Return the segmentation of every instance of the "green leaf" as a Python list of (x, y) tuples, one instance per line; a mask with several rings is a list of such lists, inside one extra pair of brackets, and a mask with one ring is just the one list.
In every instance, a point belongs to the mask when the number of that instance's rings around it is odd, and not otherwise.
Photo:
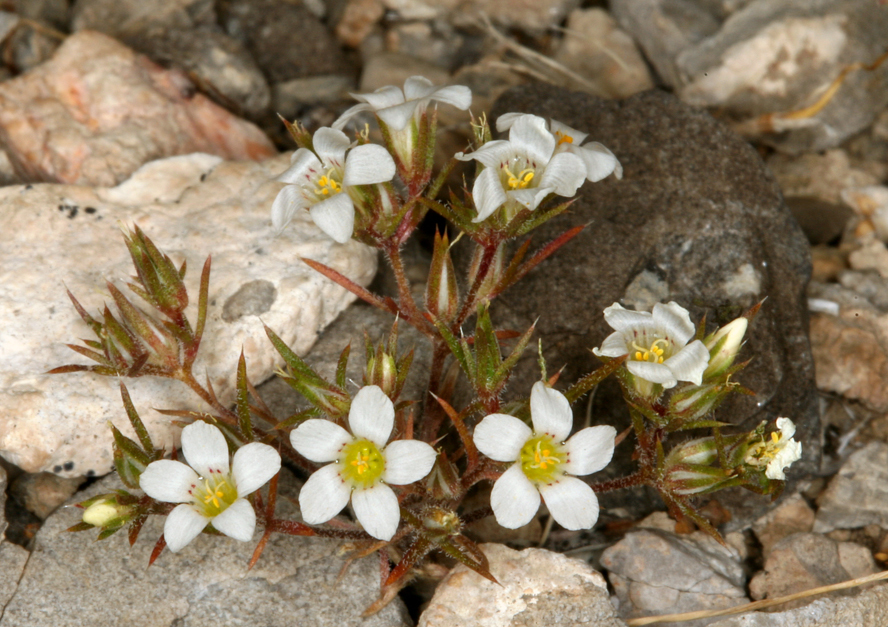
[(120, 385), (120, 389), (123, 403), (130, 422), (140, 441), (148, 460), (159, 459), (159, 455), (155, 455), (155, 449), (149, 433), (143, 422), (141, 420), (132, 401), (125, 384), (121, 380)]
[(255, 440), (252, 425), (248, 391), (246, 367), (245, 359), (243, 349), (239, 357), (236, 380), (236, 411), (238, 418), (238, 424), (243, 438), (249, 443)]

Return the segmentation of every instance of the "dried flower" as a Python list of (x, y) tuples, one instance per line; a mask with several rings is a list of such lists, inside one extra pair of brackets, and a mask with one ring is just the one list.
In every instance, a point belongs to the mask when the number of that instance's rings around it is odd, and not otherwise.
[(299, 500), (303, 518), (309, 524), (325, 523), (339, 513), (351, 500), (358, 520), (370, 535), (381, 540), (390, 540), (396, 532), (400, 519), (400, 511), (397, 497), (389, 485), (404, 485), (420, 480), (430, 472), (436, 457), (435, 450), (427, 443), (415, 440), (397, 440), (386, 445), (394, 425), (395, 412), (393, 403), (377, 385), (362, 387), (352, 400), (348, 421), (351, 433), (331, 421), (320, 419), (308, 419), (290, 434), (291, 443), (297, 452), (313, 462), (333, 462), (313, 473), (301, 490)]
[(589, 485), (572, 475), (582, 476), (599, 471), (609, 463), (614, 451), (616, 432), (612, 426), (587, 427), (568, 439), (573, 423), (573, 415), (568, 400), (564, 395), (538, 381), (531, 391), (530, 407), (533, 430), (517, 418), (504, 414), (489, 414), (475, 427), (474, 440), (479, 451), (496, 461), (515, 462), (496, 482), (491, 493), (491, 505), (498, 523), (507, 528), (517, 528), (529, 523), (538, 510), (541, 495), (554, 519), (565, 528), (573, 530), (591, 528), (598, 519), (599, 508), (597, 497)]
[(256, 516), (252, 506), (244, 497), (257, 490), (279, 472), (281, 464), (279, 453), (271, 446), (255, 442), (244, 445), (236, 452), (229, 468), (229, 450), (224, 436), (218, 428), (200, 420), (184, 427), (181, 438), (182, 452), (188, 464), (172, 460), (161, 460), (150, 463), (140, 477), (140, 487), (146, 494), (159, 501), (182, 504), (172, 510), (165, 523), (164, 535), (168, 548), (174, 552), (179, 551), (198, 535), (210, 522), (217, 531), (241, 541), (250, 541), (255, 528)]
[(760, 442), (750, 445), (745, 460), (747, 464), (758, 467), (765, 466), (765, 474), (768, 479), (775, 480), (785, 480), (784, 470), (801, 458), (802, 444), (794, 439), (796, 428), (793, 422), (789, 418), (781, 417), (776, 420), (778, 431), (772, 432), (770, 441), (763, 437)]

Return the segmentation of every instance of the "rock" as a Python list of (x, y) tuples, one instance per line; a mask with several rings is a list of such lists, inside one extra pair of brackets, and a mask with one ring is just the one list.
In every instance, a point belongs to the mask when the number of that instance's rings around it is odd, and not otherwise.
[[(472, 90), (472, 103), (471, 108), (473, 112), (485, 112), (489, 114), (492, 110), (495, 102), (508, 89), (527, 82), (523, 77), (503, 66), (499, 56), (491, 55), (482, 59), (477, 63), (461, 67), (452, 78), (451, 83), (465, 85)], [(444, 108), (438, 111), (443, 112)]]
[(644, 529), (630, 533), (602, 554), (601, 563), (608, 571), (608, 577), (620, 602), (620, 613), (625, 618), (690, 611), (722, 609), (748, 602), (744, 588), (745, 576), (736, 551), (723, 546), (706, 534), (698, 531), (688, 535), (679, 535), (658, 529)]
[(17, 74), (25, 72), (41, 64), (50, 58), (58, 48), (65, 37), (63, 33), (58, 32), (39, 22), (27, 20), (20, 20), (8, 37), (3, 39), (3, 52), (5, 64)]
[(73, 31), (88, 29), (100, 30), (107, 33), (114, 33), (123, 37), (158, 27), (173, 29), (186, 29), (214, 24), (216, 17), (213, 0), (76, 0), (72, 10), (72, 21), (71, 26)]
[(871, 442), (863, 448), (855, 452), (847, 459), (838, 472), (830, 481), (826, 489), (819, 498), (819, 506), (813, 529), (815, 533), (825, 533), (835, 529), (850, 529), (863, 527), (869, 524), (877, 524), (883, 528), (888, 528), (888, 445), (882, 442)]
[(753, 523), (752, 528), (761, 545), (763, 557), (767, 558), (771, 552), (772, 547), (787, 536), (797, 533), (810, 532), (814, 523), (815, 513), (801, 495), (794, 495)]
[(802, 196), (785, 196), (787, 206), (812, 245), (827, 244), (837, 241), (843, 234), (849, 222), (854, 216), (854, 212), (844, 205), (826, 202), (814, 197)]
[[(176, 555), (165, 551), (150, 568), (147, 564), (156, 539), (162, 534), (163, 517), (150, 516), (133, 548), (122, 531), (101, 542), (95, 542), (96, 532), (65, 533), (66, 528), (79, 522), (75, 511), (66, 508), (53, 514), (38, 532), (34, 549), (17, 590), (0, 620), (1, 627), (75, 627), (87, 622), (94, 627), (118, 627), (122, 625), (149, 627), (227, 625), (246, 624), (286, 627), (298, 624), (317, 626), (407, 627), (410, 623), (399, 598), (371, 618), (363, 619), (359, 614), (379, 596), (379, 562), (372, 557), (354, 561), (339, 580), (338, 575), (344, 564), (340, 541), (273, 535), (253, 570), (246, 569), (259, 536), (244, 544), (222, 536), (200, 536)], [(75, 497), (77, 501), (122, 487), (116, 476), (111, 476)], [(288, 497), (278, 499), (278, 516), (294, 519), (295, 509)], [(287, 493), (287, 477), (282, 478), (282, 495)]]
[(612, 98), (624, 98), (653, 87), (653, 81), (645, 61), (631, 37), (619, 27), (607, 11), (600, 8), (574, 10), (569, 16), (563, 39), (554, 56), (555, 60), (597, 85), (601, 94)]
[(860, 222), (856, 226), (853, 233), (861, 240), (866, 240), (867, 234), (872, 233), (882, 242), (888, 241), (888, 187), (880, 185), (871, 185), (863, 187), (851, 187), (843, 190), (841, 195), (846, 204), (851, 207), (860, 218)]
[(406, 79), (412, 76), (423, 75), (436, 85), (443, 85), (449, 83), (449, 76), (447, 71), (426, 61), (395, 52), (381, 52), (365, 60), (360, 82), (360, 89), (361, 93), (371, 92), (383, 86), (392, 85), (402, 87)]
[[(257, 384), (269, 377), (280, 361), (264, 333), (263, 321), (297, 352), (304, 355), (324, 327), (354, 298), (297, 260), (306, 256), (332, 267), (366, 286), (376, 269), (376, 252), (353, 241), (343, 247), (332, 242), (302, 213), (282, 235), (275, 237), (270, 222), (270, 206), (282, 184), (271, 180), (289, 166), (287, 154), (265, 162), (224, 162), (216, 156), (197, 154), (152, 162), (116, 188), (51, 185), (0, 188), (0, 231), (9, 234), (0, 254), (0, 266), (7, 277), (0, 301), (0, 319), (5, 332), (0, 335), (0, 453), (28, 472), (50, 471), (66, 476), (105, 474), (111, 467), (111, 433), (106, 424), (109, 419), (129, 433), (116, 379), (84, 374), (44, 375), (48, 369), (68, 363), (87, 363), (61, 343), (92, 336), (65, 296), (66, 285), (93, 315), (108, 297), (101, 292), (103, 276), (118, 284), (133, 271), (117, 225), (137, 223), (176, 263), (188, 259), (186, 282), (195, 308), (201, 267), (209, 254), (213, 255), (207, 326), (194, 372), (202, 381), (206, 371), (222, 403), (232, 400), (236, 362), (243, 347), (251, 380)], [(201, 409), (202, 402), (176, 382), (151, 378), (126, 381), (135, 404), (158, 445), (170, 447), (178, 430), (150, 407)]]
[[(756, 600), (785, 596), (818, 587), (842, 582), (853, 578), (844, 567), (839, 557), (839, 543), (817, 533), (797, 533), (786, 537), (774, 546), (764, 565), (764, 570), (753, 577), (749, 586), (751, 596)], [(806, 598), (792, 603), (797, 607), (807, 603)]]
[(431, 601), (420, 617), (417, 627), (462, 627), (469, 624), (478, 627), (528, 627), (538, 625), (557, 627), (572, 627), (576, 625), (588, 625), (592, 627), (618, 627), (622, 625), (608, 599), (606, 584), (602, 575), (583, 562), (541, 549), (528, 549), (519, 552), (497, 544), (483, 544), (481, 548), (490, 562), (490, 572), (499, 580), (499, 585), (486, 580), (459, 563), (440, 584)]
[(26, 19), (44, 22), (49, 24), (55, 28), (62, 30), (67, 30), (69, 19), (70, 9), (68, 0), (13, 0), (12, 4), (15, 12)]
[(366, 37), (374, 28), (385, 13), (385, 8), (380, 0), (346, 0), (334, 30), (336, 36), (342, 43), (356, 49)]
[[(748, 120), (767, 114), (790, 113), (814, 105), (840, 73), (853, 64), (873, 65), (888, 47), (888, 15), (878, 4), (841, 0), (820, 0), (812, 2), (757, 0), (733, 15), (716, 34), (679, 52), (674, 62), (681, 81), (675, 85), (682, 100), (696, 106), (717, 107), (733, 119)], [(879, 69), (851, 71), (835, 94), (818, 113), (775, 126), (773, 131), (760, 132), (760, 140), (783, 151), (798, 154), (836, 147), (847, 138), (870, 125), (888, 103), (888, 84), (879, 78), (888, 71), (884, 63)], [(752, 123), (750, 131), (763, 129)]]
[(710, 8), (694, 0), (611, 0), (610, 12), (622, 28), (629, 33), (641, 49), (662, 80), (673, 88), (683, 83), (675, 61), (678, 54), (717, 32), (721, 22)]
[(5, 506), (7, 495), (8, 475), (4, 466), (0, 463), (0, 538), (4, 538), (4, 533), (8, 525), (5, 514)]
[(20, 579), (30, 555), (27, 550), (5, 539), (0, 539), (0, 572), (4, 573), (0, 581), (0, 614), (16, 592)]
[(543, 33), (550, 27), (560, 24), (571, 10), (578, 4), (575, 0), (383, 0), (386, 9), (395, 13), (396, 17), (404, 21), (440, 19), (449, 21), (459, 28), (477, 29), (482, 15), (486, 15), (495, 24), (506, 29), (514, 28), (533, 33)]
[(272, 108), (274, 112), (290, 119), (294, 118), (303, 107), (324, 103), (330, 103), (348, 99), (349, 92), (355, 91), (356, 85), (352, 78), (338, 75), (330, 75), (295, 79), (275, 84), (272, 89)]
[[(742, 354), (754, 360), (736, 379), (756, 394), (730, 399), (715, 415), (745, 431), (778, 416), (790, 416), (797, 425), (805, 457), (791, 469), (789, 480), (819, 468), (819, 413), (811, 353), (808, 342), (805, 287), (810, 271), (809, 245), (782, 200), (780, 190), (754, 150), (720, 122), (662, 92), (648, 91), (618, 103), (544, 86), (524, 86), (509, 91), (497, 101), (492, 119), (507, 111), (533, 112), (591, 132), (589, 139), (602, 142), (619, 157), (625, 172), (623, 180), (610, 178), (582, 189), (570, 210), (533, 233), (537, 247), (579, 224), (591, 225), (519, 283), (492, 302), (492, 318), (505, 328), (525, 330), (540, 316), (535, 337), (541, 338), (545, 357), (552, 372), (564, 366), (560, 381), (567, 385), (601, 365), (591, 352), (611, 331), (603, 319), (603, 309), (615, 302), (644, 310), (658, 300), (673, 300), (688, 308), (695, 323), (705, 315), (710, 328), (724, 324), (754, 304), (767, 298), (750, 331)], [(744, 528), (770, 508), (769, 500), (742, 490), (719, 492), (718, 500), (734, 517), (725, 530)], [(617, 385), (609, 380), (598, 388), (590, 409), (596, 423), (614, 425), (619, 432), (629, 424)], [(636, 518), (663, 507), (645, 491), (622, 491), (602, 496), (603, 507), (623, 507)], [(529, 353), (520, 361), (509, 389), (513, 393), (526, 393), (539, 375), (536, 355)], [(601, 474), (601, 479), (627, 474), (634, 469), (627, 446)]]
[(250, 52), (271, 85), (292, 79), (332, 74), (352, 75), (351, 66), (336, 41), (327, 28), (310, 10), (298, 2), (281, 2), (277, 0), (223, 0), (218, 4), (219, 20), (226, 32), (241, 41)]
[(839, 542), (838, 547), (839, 561), (841, 565), (849, 575), (850, 578), (860, 578), (875, 574), (879, 570), (876, 565), (873, 555), (868, 548), (859, 544), (852, 542)]
[(808, 154), (793, 156), (777, 153), (770, 155), (767, 160), (767, 165), (776, 178), (784, 195), (794, 197), (813, 197), (831, 204), (841, 204), (843, 190), (877, 184), (878, 180), (869, 173), (854, 166), (847, 152), (842, 149), (833, 149), (820, 154)]
[(17, 500), (29, 511), (44, 520), (75, 493), (84, 480), (83, 476), (66, 478), (47, 472), (32, 474), (25, 473), (16, 478), (11, 487), (10, 493)]
[(385, 39), (387, 50), (400, 53), (432, 64), (448, 70), (460, 65), (460, 55), (465, 53), (466, 38), (455, 30), (450, 24), (439, 20), (431, 23), (425, 22), (406, 23), (397, 25), (387, 31)]
[(0, 133), (2, 144), (19, 175), (28, 180), (54, 181), (74, 184), (112, 186), (124, 180), (144, 163), (153, 159), (199, 151), (211, 153), (227, 159), (262, 159), (275, 154), (273, 146), (258, 128), (231, 115), (194, 90), (190, 82), (178, 72), (164, 70), (105, 35), (84, 30), (67, 38), (52, 60), (19, 77), (0, 84)]

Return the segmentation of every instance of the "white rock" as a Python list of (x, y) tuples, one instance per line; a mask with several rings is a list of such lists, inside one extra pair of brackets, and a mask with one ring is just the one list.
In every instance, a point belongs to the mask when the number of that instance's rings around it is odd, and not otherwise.
[[(365, 286), (376, 272), (376, 252), (357, 242), (337, 246), (314, 226), (307, 213), (298, 215), (281, 236), (275, 237), (269, 220), (270, 206), (282, 184), (271, 181), (289, 165), (286, 154), (264, 162), (227, 162), (211, 155), (197, 154), (149, 163), (121, 185), (113, 189), (51, 184), (0, 188), (0, 228), (5, 240), (0, 252), (0, 433), (0, 455), (30, 472), (49, 470), (67, 475), (104, 474), (112, 466), (110, 420), (130, 434), (116, 380), (85, 373), (46, 375), (47, 370), (68, 363), (89, 363), (64, 345), (94, 336), (73, 309), (64, 289), (68, 288), (93, 316), (111, 299), (103, 283), (106, 277), (120, 287), (134, 271), (118, 227), (136, 223), (177, 263), (186, 259), (193, 325), (201, 268), (208, 254), (213, 258), (207, 327), (194, 372), (200, 380), (208, 373), (221, 400), (230, 400), (238, 355), (243, 347), (251, 380), (256, 384), (270, 376), (280, 359), (264, 335), (263, 321), (300, 354), (309, 349), (321, 331), (354, 297), (298, 261), (301, 256), (323, 262)], [(126, 380), (137, 409), (158, 443), (170, 447), (178, 430), (152, 408), (206, 409), (178, 382), (148, 378)]]
[(587, 564), (543, 549), (528, 549), (519, 552), (499, 544), (485, 544), (480, 547), (490, 562), (490, 572), (499, 580), (499, 586), (460, 564), (456, 566), (439, 585), (429, 605), (420, 617), (418, 627), (516, 627), (520, 625), (588, 625), (592, 627), (617, 627), (622, 624), (615, 616), (615, 612), (608, 599), (604, 577)]

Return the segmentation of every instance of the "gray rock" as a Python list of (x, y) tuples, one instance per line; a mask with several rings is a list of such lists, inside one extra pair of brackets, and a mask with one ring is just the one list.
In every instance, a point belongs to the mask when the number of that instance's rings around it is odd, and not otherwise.
[[(763, 571), (755, 575), (750, 583), (750, 593), (753, 599), (774, 598), (797, 593), (813, 588), (842, 582), (854, 578), (846, 569), (840, 557), (840, 544), (852, 544), (838, 542), (817, 533), (797, 533), (786, 537), (774, 546), (765, 562)], [(846, 548), (846, 562), (855, 568), (859, 568), (857, 556)], [(808, 600), (793, 601), (796, 606), (804, 605)], [(872, 570), (863, 574), (872, 574)]]
[(786, 611), (754, 612), (724, 619), (711, 623), (709, 627), (864, 627), (872, 627), (888, 624), (888, 586), (883, 583), (877, 587), (861, 591), (854, 596), (840, 596), (834, 595), (824, 598), (820, 598), (802, 607)]
[(579, 625), (594, 627), (618, 627), (622, 625), (608, 599), (604, 578), (585, 563), (543, 549), (528, 549), (519, 552), (497, 544), (485, 544), (480, 546), (490, 562), (490, 570), (500, 583), (496, 585), (459, 564), (440, 583), (433, 598), (420, 617), (418, 627), (535, 627), (541, 625), (556, 627), (573, 627)]
[[(734, 119), (747, 120), (766, 114), (796, 111), (812, 105), (844, 68), (856, 63), (873, 64), (888, 47), (888, 14), (879, 4), (852, 0), (756, 0), (732, 16), (717, 34), (679, 53), (675, 62), (682, 79), (676, 86), (681, 99), (696, 106), (717, 107)], [(888, 83), (878, 77), (888, 75), (888, 66), (883, 64), (878, 70), (851, 72), (829, 103), (815, 116), (786, 123), (760, 135), (761, 140), (786, 152), (797, 154), (836, 147), (847, 138), (870, 125), (888, 103)]]
[(56, 31), (37, 21), (21, 20), (7, 38), (3, 39), (3, 47), (4, 61), (9, 68), (18, 74), (25, 72), (48, 60), (55, 52), (61, 44), (65, 37), (63, 33)]
[(76, 0), (72, 9), (72, 31), (88, 29), (124, 36), (143, 32), (152, 27), (161, 27), (173, 29), (187, 29), (202, 25), (212, 25), (216, 19), (213, 0)]
[(813, 530), (817, 533), (824, 533), (837, 529), (850, 529), (863, 527), (869, 524), (877, 524), (884, 528), (888, 528), (888, 445), (882, 442), (870, 442), (868, 445), (852, 454), (833, 478), (819, 499), (819, 506)]
[(753, 523), (752, 528), (761, 545), (763, 557), (767, 558), (774, 546), (784, 538), (795, 533), (810, 532), (813, 526), (815, 514), (802, 496), (794, 495), (770, 511), (764, 516)]
[(70, 13), (70, 8), (68, 0), (13, 0), (12, 4), (15, 12), (25, 18), (47, 23), (56, 28), (64, 31), (68, 29)]
[(0, 538), (3, 538), (6, 529), (8, 525), (5, 514), (5, 505), (7, 496), (8, 476), (7, 472), (4, 466), (0, 464)]
[(356, 83), (352, 77), (337, 75), (328, 75), (293, 79), (275, 84), (272, 88), (272, 102), (271, 107), (274, 112), (288, 119), (292, 119), (306, 106), (335, 102), (345, 100), (349, 98), (348, 94), (355, 91)]
[(702, 610), (722, 609), (748, 602), (745, 590), (745, 576), (736, 551), (723, 546), (701, 531), (681, 536), (658, 529), (643, 529), (629, 534), (602, 554), (601, 563), (608, 571), (608, 577), (620, 602), (620, 613), (624, 618)]
[(25, 473), (16, 478), (10, 489), (10, 494), (29, 511), (41, 519), (45, 519), (75, 493), (84, 480), (83, 476), (66, 478), (50, 473)]
[[(650, 299), (672, 299), (690, 309), (693, 321), (706, 316), (708, 325), (722, 325), (750, 306), (768, 297), (749, 333), (742, 354), (755, 359), (736, 379), (756, 395), (730, 399), (715, 416), (747, 431), (763, 420), (790, 415), (798, 427), (805, 457), (788, 475), (791, 479), (819, 467), (819, 417), (812, 359), (808, 342), (805, 288), (810, 272), (809, 245), (785, 205), (777, 185), (752, 147), (705, 113), (658, 91), (645, 92), (618, 103), (549, 87), (527, 86), (510, 90), (495, 104), (494, 117), (508, 111), (533, 112), (591, 132), (589, 139), (601, 142), (614, 152), (624, 166), (624, 180), (610, 179), (584, 187), (569, 211), (534, 232), (537, 246), (582, 223), (590, 225), (566, 246), (492, 304), (493, 319), (507, 328), (526, 329), (540, 315), (537, 330), (551, 371), (565, 366), (561, 379), (567, 385), (601, 365), (590, 352), (612, 331), (603, 320), (603, 309), (618, 300), (627, 305), (650, 305)], [(770, 507), (769, 499), (739, 490), (719, 492), (719, 501), (734, 515), (726, 530), (744, 527)], [(597, 422), (614, 425), (620, 431), (628, 425), (617, 385), (609, 380), (597, 390), (591, 410)], [(635, 517), (659, 508), (644, 491), (624, 491), (603, 495), (604, 507), (623, 507)], [(526, 392), (539, 375), (534, 353), (519, 363), (511, 390)], [(633, 467), (627, 451), (601, 473), (602, 478), (627, 474)]]
[(21, 577), (30, 554), (27, 550), (3, 538), (0, 542), (0, 571), (3, 575), (0, 579), (0, 615), (2, 615), (3, 609), (16, 592)]
[(338, 5), (342, 6), (338, 13), (334, 30), (338, 39), (346, 45), (356, 49), (362, 42), (374, 29), (385, 12), (385, 8), (380, 0), (346, 0)]
[[(317, 626), (405, 627), (411, 624), (398, 598), (376, 615), (363, 620), (359, 615), (379, 595), (379, 566), (374, 557), (354, 561), (339, 580), (343, 563), (340, 541), (274, 535), (253, 570), (246, 570), (259, 535), (244, 544), (222, 536), (201, 535), (179, 553), (164, 552), (150, 568), (147, 564), (156, 539), (162, 534), (163, 517), (149, 517), (135, 546), (130, 547), (124, 530), (104, 541), (95, 543), (96, 531), (68, 533), (64, 530), (78, 522), (77, 510), (65, 508), (51, 516), (37, 534), (35, 547), (16, 591), (0, 619), (1, 627), (77, 627), (87, 623), (95, 627), (169, 627), (209, 627), (213, 625), (261, 625), (270, 627)], [(282, 498), (278, 498), (278, 516), (292, 518), (296, 515), (286, 475), (282, 479)], [(114, 475), (76, 496), (77, 500), (123, 487)]]
[(232, 115), (195, 91), (191, 82), (178, 71), (164, 70), (106, 35), (91, 31), (83, 31), (69, 36), (52, 59), (20, 77), (0, 83), (0, 141), (16, 171), (25, 180), (112, 186), (124, 180), (146, 162), (171, 155), (205, 152), (231, 159), (262, 159), (277, 154), (270, 142), (257, 127)]
[(447, 84), (449, 79), (447, 71), (442, 68), (427, 61), (396, 52), (380, 52), (365, 60), (360, 81), (360, 92), (370, 92), (387, 85), (403, 86), (405, 80), (411, 76), (418, 75), (424, 76), (437, 85)]

